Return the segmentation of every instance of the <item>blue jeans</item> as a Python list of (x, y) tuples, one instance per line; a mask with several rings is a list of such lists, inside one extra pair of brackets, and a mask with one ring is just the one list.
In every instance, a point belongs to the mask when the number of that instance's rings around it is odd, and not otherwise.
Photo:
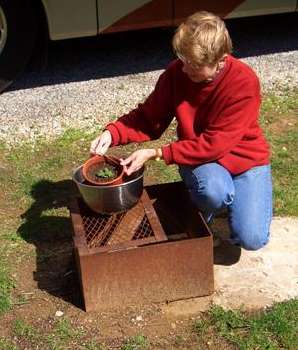
[(272, 218), (272, 188), (271, 169), (270, 165), (260, 166), (255, 167), (245, 172), (235, 176), (222, 166), (217, 163), (209, 163), (197, 167), (185, 166), (179, 166), (179, 172), (189, 192), (192, 200), (197, 207), (203, 214), (208, 223), (214, 214), (220, 209), (227, 208), (231, 235), (231, 242), (248, 250), (256, 250), (261, 248), (266, 245), (269, 240), (269, 231)]

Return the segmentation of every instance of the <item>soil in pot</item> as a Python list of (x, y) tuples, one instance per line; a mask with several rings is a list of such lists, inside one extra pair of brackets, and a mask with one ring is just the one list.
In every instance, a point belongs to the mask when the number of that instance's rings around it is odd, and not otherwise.
[(123, 172), (123, 168), (120, 164), (118, 159), (114, 157), (98, 156), (94, 156), (96, 157), (91, 158), (84, 164), (83, 169), (83, 174), (85, 178), (90, 184), (97, 185), (113, 185), (118, 184), (122, 182)]
[(103, 162), (105, 163), (103, 163), (99, 165), (95, 165), (89, 172), (89, 177), (94, 181), (100, 183), (104, 183), (109, 182), (113, 180), (118, 176), (118, 172), (117, 167), (110, 164)]

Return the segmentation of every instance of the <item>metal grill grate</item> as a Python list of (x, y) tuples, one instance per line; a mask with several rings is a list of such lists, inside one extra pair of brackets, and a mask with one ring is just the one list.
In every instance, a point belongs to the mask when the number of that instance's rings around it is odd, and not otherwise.
[(133, 237), (133, 240), (143, 239), (149, 237), (154, 236), (153, 232), (147, 217), (145, 216), (142, 220), (141, 224), (139, 225), (138, 229), (135, 233)]
[(124, 214), (120, 214), (108, 215), (100, 214), (96, 216), (82, 216), (83, 225), (88, 247), (90, 248), (99, 247), (105, 246), (110, 238), (112, 234), (115, 229), (119, 224)]
[(165, 240), (166, 238), (160, 226), (156, 222), (155, 213), (152, 209), (151, 203), (147, 197), (147, 194), (143, 194), (141, 200), (131, 209), (125, 213), (107, 214), (98, 214), (91, 211), (82, 203), (79, 204), (84, 235), (86, 240), (87, 248), (101, 248), (110, 249), (120, 244), (129, 246), (131, 244), (138, 245), (146, 243), (150, 243), (157, 240)]

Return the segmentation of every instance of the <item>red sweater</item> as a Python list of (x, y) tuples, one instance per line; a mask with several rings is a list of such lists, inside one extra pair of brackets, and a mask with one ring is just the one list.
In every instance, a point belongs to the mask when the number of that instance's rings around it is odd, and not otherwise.
[(212, 82), (194, 83), (182, 70), (182, 63), (179, 59), (171, 62), (167, 69), (161, 74), (154, 90), (145, 101), (134, 110), (105, 127), (112, 133), (112, 145), (126, 144), (130, 142), (142, 142), (159, 138), (175, 116), (177, 121), (177, 140), (162, 147), (163, 158), (167, 164), (179, 164), (196, 166), (208, 162), (216, 161), (227, 169), (233, 174), (238, 174), (258, 165), (264, 165), (269, 163), (269, 147), (259, 126), (260, 88), (258, 79), (253, 71), (246, 65), (232, 56), (228, 56), (224, 68)]

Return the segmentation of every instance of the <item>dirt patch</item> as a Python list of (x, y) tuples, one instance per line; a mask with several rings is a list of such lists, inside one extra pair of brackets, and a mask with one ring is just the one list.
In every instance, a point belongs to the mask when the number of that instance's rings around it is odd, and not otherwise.
[(297, 126), (297, 118), (295, 115), (291, 116), (287, 115), (285, 118), (283, 115), (279, 115), (276, 117), (274, 117), (274, 120), (270, 125), (266, 126), (267, 129), (267, 126), (270, 130), (274, 135), (280, 135), (285, 133), (293, 129)]

